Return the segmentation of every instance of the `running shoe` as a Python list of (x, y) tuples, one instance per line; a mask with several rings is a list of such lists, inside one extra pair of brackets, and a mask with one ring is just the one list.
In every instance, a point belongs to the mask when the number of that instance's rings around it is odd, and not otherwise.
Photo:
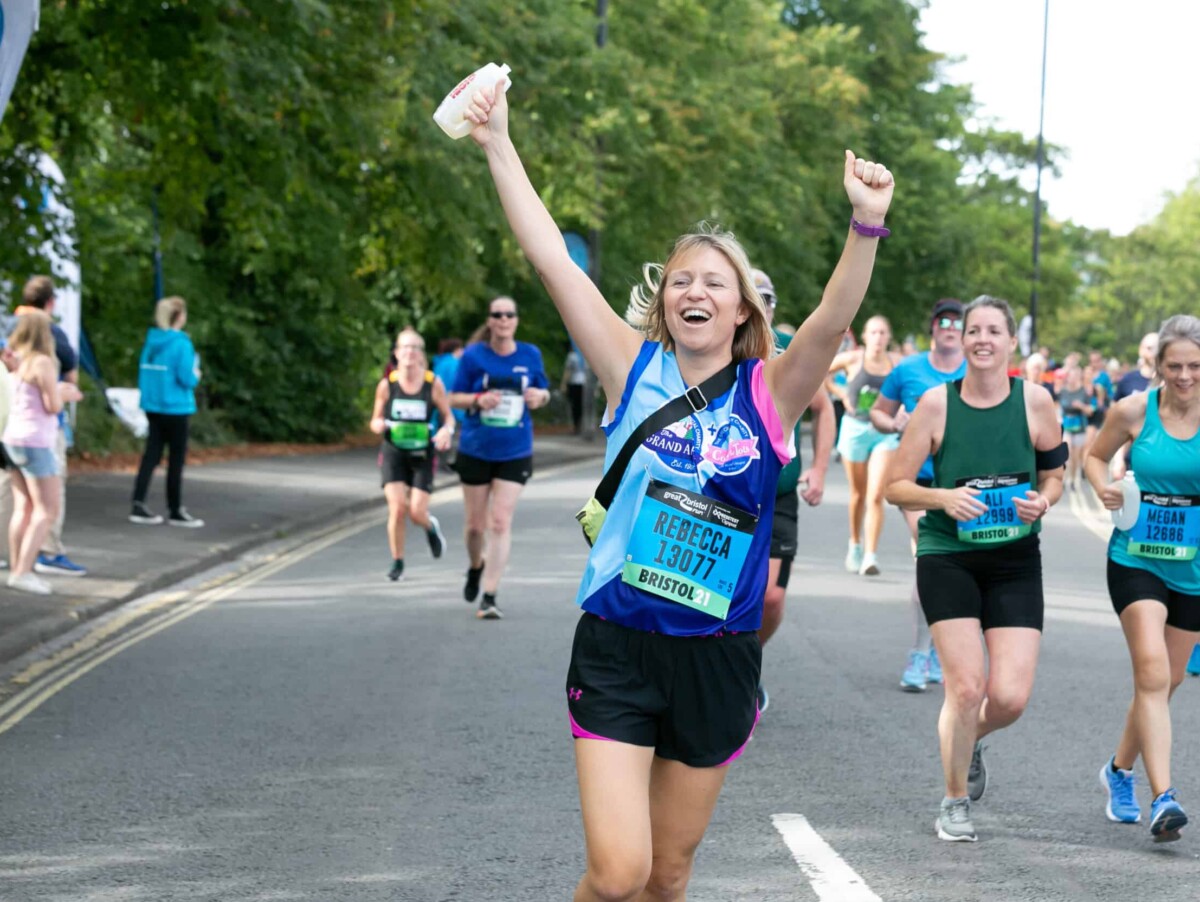
[(476, 615), (480, 619), (488, 619), (495, 620), (502, 619), (503, 615), (501, 611), (495, 603), (495, 597), (485, 592)]
[(77, 577), (87, 576), (87, 568), (72, 561), (65, 554), (51, 555), (41, 553), (37, 556), (34, 566), (34, 572), (41, 574)]
[(396, 581), (403, 577), (404, 567), (404, 561), (401, 559), (396, 559), (393, 564), (387, 575), (389, 580)]
[(970, 801), (975, 802), (982, 798), (986, 790), (988, 779), (988, 772), (983, 756), (984, 747), (980, 740), (975, 743), (968, 773), (968, 797)]
[(757, 710), (760, 715), (768, 709), (770, 702), (769, 695), (763, 684), (759, 683), (756, 692)]
[(935, 647), (931, 646), (929, 657), (928, 674), (928, 681), (934, 683), (943, 684), (943, 674), (939, 659)]
[(970, 802), (967, 797), (955, 799), (944, 798), (941, 804), (939, 815), (935, 823), (935, 829), (939, 838), (946, 841), (957, 842), (976, 842), (978, 838), (974, 830), (970, 817)]
[(1177, 841), (1180, 837), (1179, 830), (1189, 822), (1186, 814), (1176, 800), (1176, 792), (1175, 788), (1169, 788), (1152, 801), (1150, 829), (1155, 843)]
[(465, 602), (472, 603), (478, 597), (481, 577), (484, 568), (482, 564), (479, 568), (468, 568), (467, 576), (463, 591), (463, 597)]
[(929, 664), (929, 656), (917, 649), (910, 652), (908, 665), (902, 676), (900, 686), (903, 691), (916, 693), (925, 691), (927, 687)]
[(429, 526), (427, 530), (427, 537), (432, 556), (436, 559), (441, 557), (445, 547), (445, 539), (440, 527), (440, 524), (436, 517), (429, 515)]
[(1197, 644), (1190, 657), (1187, 667), (1187, 673), (1193, 676), (1200, 676), (1200, 644)]
[(179, 510), (170, 515), (167, 522), (171, 526), (187, 528), (201, 528), (206, 524), (203, 520), (190, 515), (186, 509), (181, 507)]
[(149, 510), (144, 503), (138, 502), (133, 502), (128, 520), (133, 523), (144, 525), (158, 525), (164, 523), (164, 517)]
[(52, 589), (50, 585), (32, 573), (24, 573), (19, 575), (11, 575), (7, 581), (7, 587), (30, 594), (43, 595), (52, 594)]
[(1113, 770), (1115, 757), (1102, 766), (1099, 776), (1101, 784), (1108, 792), (1108, 801), (1106, 805), (1106, 815), (1110, 821), (1122, 823), (1138, 823), (1141, 819), (1141, 810), (1136, 799), (1136, 777), (1133, 771), (1121, 769)]
[(872, 552), (868, 552), (863, 555), (861, 564), (858, 571), (859, 575), (870, 576), (879, 575), (881, 571), (878, 564), (877, 555)]
[(844, 564), (846, 571), (854, 573), (858, 572), (862, 566), (864, 554), (862, 545), (851, 542), (848, 546), (848, 549)]

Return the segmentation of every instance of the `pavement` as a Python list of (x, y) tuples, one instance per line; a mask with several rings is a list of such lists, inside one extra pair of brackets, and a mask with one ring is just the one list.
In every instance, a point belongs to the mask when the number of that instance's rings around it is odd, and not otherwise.
[[(8, 589), (0, 579), (0, 670), (29, 651), (112, 609), (242, 555), (259, 546), (384, 504), (375, 461), (377, 450), (370, 448), (332, 453), (261, 458), (188, 466), (184, 478), (184, 501), (190, 512), (207, 523), (201, 530), (139, 525), (127, 521), (134, 475), (122, 473), (91, 473), (69, 477), (64, 540), (71, 558), (89, 570), (87, 577), (46, 577), (56, 592), (50, 596), (33, 596)], [(534, 465), (538, 468), (603, 456), (604, 442), (561, 435), (536, 436)], [(165, 472), (160, 468), (151, 487), (150, 508), (164, 512)], [(456, 474), (437, 474), (434, 492), (458, 483)]]

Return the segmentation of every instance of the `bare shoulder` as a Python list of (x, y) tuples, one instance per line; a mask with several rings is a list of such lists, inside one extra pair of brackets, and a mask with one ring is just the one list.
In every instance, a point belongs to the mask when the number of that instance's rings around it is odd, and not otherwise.
[(1143, 421), (1146, 415), (1149, 392), (1140, 392), (1117, 401), (1109, 410), (1108, 417), (1116, 419), (1119, 425), (1130, 427)]
[(947, 404), (947, 384), (942, 384), (930, 388), (923, 393), (918, 401), (914, 414), (919, 411), (923, 411), (929, 414), (944, 414)]

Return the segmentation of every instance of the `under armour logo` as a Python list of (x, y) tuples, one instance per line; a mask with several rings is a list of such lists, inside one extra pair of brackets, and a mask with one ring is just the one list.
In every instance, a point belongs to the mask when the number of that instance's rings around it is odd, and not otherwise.
[(582, 690), (574, 688), (569, 688), (567, 690), (569, 699), (573, 701), (579, 701), (582, 696)]

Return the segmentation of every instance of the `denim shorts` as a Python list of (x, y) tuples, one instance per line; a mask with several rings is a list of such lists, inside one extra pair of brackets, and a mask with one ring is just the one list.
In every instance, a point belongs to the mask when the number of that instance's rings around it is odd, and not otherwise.
[(25, 478), (40, 479), (52, 477), (59, 475), (55, 454), (53, 448), (19, 446), (5, 443), (4, 447), (9, 459), (20, 471)]

